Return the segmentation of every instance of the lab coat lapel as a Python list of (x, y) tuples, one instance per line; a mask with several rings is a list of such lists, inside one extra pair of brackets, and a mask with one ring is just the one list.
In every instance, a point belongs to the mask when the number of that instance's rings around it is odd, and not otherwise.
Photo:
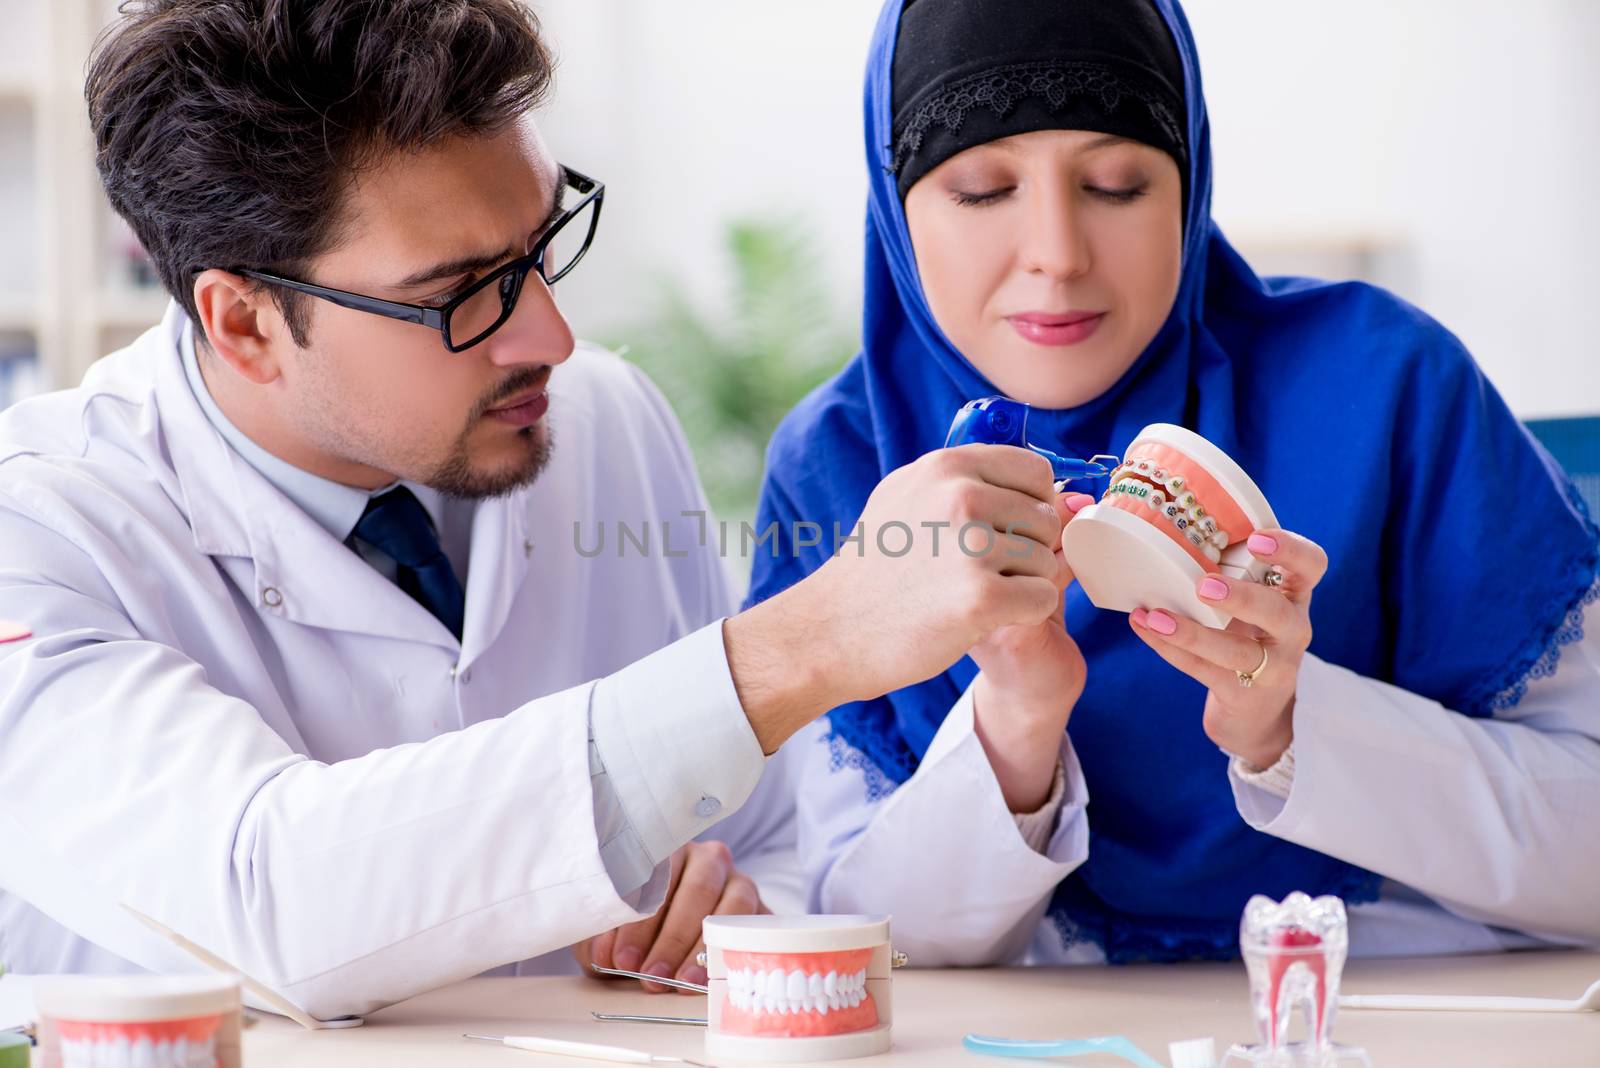
[(311, 627), (367, 634), (456, 648), (456, 638), (436, 618), (329, 533), (233, 451), (204, 415), (184, 376), (178, 345), (185, 319), (173, 303), (160, 327), (138, 342), (155, 346), (158, 403), (166, 453), (173, 467), (198, 551), (214, 557), (245, 557), (253, 562), (254, 589), (246, 589), (259, 612)]
[(483, 501), (477, 505), (472, 530), (461, 665), (467, 667), (493, 644), (506, 624), (512, 607), (527, 577), (533, 547), (527, 525), (528, 489), (523, 488), (501, 497)]

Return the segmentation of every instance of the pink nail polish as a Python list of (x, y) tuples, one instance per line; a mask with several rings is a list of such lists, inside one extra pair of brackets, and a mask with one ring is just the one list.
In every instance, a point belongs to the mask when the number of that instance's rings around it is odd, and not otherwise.
[(1219, 601), (1225, 598), (1230, 590), (1227, 584), (1215, 577), (1207, 577), (1200, 585), (1198, 591), (1200, 596), (1208, 600)]
[(1148, 614), (1147, 610), (1141, 607), (1136, 609), (1131, 613), (1131, 617), (1135, 623), (1141, 626), (1148, 626), (1147, 622)]
[(1177, 628), (1177, 623), (1174, 618), (1162, 611), (1158, 610), (1148, 613), (1146, 625), (1152, 630), (1162, 635), (1167, 636), (1174, 634)]
[(1262, 534), (1251, 534), (1247, 540), (1247, 547), (1253, 553), (1264, 556), (1276, 553), (1279, 548), (1277, 540), (1270, 536)]
[(1074, 514), (1091, 504), (1095, 503), (1095, 498), (1088, 494), (1077, 493), (1066, 496), (1065, 502), (1069, 510)]

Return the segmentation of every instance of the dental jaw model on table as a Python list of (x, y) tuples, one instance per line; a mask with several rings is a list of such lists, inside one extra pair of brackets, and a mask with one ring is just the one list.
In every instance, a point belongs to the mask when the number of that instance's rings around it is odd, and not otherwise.
[(709, 976), (705, 986), (618, 969), (590, 966), (600, 974), (656, 981), (709, 995), (707, 1019), (594, 1013), (598, 1019), (706, 1025), (706, 1058), (772, 1063), (832, 1061), (886, 1052), (891, 1046), (891, 970), (906, 965), (906, 956), (891, 949), (888, 916), (853, 915), (753, 916), (706, 916), (701, 929), (706, 950), (699, 957)]
[(890, 1048), (892, 954), (887, 916), (712, 916), (704, 921), (709, 993), (706, 1050), (707, 1058), (783, 1062), (844, 1059), (884, 1052)]

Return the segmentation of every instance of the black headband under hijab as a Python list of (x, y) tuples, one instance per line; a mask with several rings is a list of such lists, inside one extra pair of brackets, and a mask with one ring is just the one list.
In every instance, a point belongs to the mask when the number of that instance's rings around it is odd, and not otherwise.
[(892, 67), (893, 161), (901, 200), (916, 181), (945, 160), (970, 147), (1009, 136), (1046, 129), (1087, 130), (1129, 138), (1165, 151), (1187, 174), (1182, 63), (1170, 33), (1151, 0), (905, 0)]

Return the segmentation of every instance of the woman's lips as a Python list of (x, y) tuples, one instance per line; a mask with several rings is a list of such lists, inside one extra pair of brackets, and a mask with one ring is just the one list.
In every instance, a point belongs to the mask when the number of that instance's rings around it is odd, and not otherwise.
[(1106, 314), (1102, 312), (1075, 312), (1063, 314), (1030, 312), (1009, 316), (1008, 321), (1016, 332), (1024, 339), (1037, 344), (1053, 346), (1065, 346), (1078, 343), (1088, 338), (1096, 331)]
[(532, 425), (545, 415), (549, 402), (548, 393), (542, 389), (535, 393), (504, 407), (490, 409), (485, 415), (516, 427), (524, 428)]

